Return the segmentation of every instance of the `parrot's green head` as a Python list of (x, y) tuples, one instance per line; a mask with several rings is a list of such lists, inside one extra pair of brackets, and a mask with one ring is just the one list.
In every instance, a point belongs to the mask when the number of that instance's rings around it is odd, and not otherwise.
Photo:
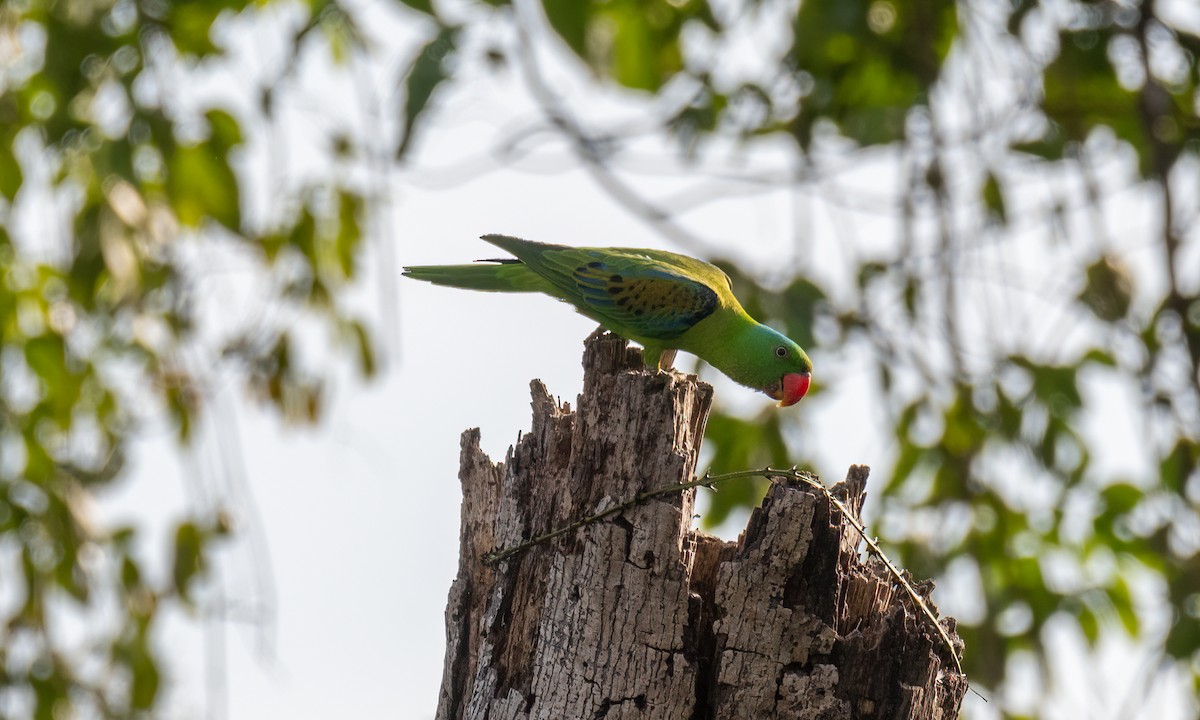
[(758, 325), (752, 332), (743, 354), (748, 353), (743, 383), (761, 390), (771, 397), (779, 401), (778, 406), (783, 407), (793, 405), (806, 395), (810, 385), (812, 368), (812, 362), (800, 346), (782, 334), (764, 325)]

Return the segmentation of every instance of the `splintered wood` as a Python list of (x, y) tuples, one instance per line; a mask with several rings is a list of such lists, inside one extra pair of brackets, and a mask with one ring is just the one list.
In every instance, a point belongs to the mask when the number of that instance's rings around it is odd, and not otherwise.
[[(967, 686), (944, 642), (879, 563), (859, 558), (859, 536), (822, 494), (800, 483), (775, 481), (738, 542), (724, 542), (690, 529), (695, 489), (657, 496), (606, 519), (536, 545), (489, 568), (483, 556), (625, 502), (648, 490), (692, 480), (713, 390), (691, 376), (643, 371), (639, 351), (610, 335), (590, 338), (584, 356), (585, 380), (576, 412), (557, 404), (541, 382), (533, 381), (533, 426), (498, 464), (480, 451), (478, 429), (463, 433), (459, 472), (464, 492), (460, 561), (446, 613), (447, 646), (438, 720), (563, 718), (718, 719), (955, 718)], [(855, 514), (862, 507), (867, 468), (855, 467), (833, 493)]]

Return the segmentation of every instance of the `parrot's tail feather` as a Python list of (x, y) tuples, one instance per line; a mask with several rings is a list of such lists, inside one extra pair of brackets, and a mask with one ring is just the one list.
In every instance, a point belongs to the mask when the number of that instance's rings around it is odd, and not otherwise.
[(504, 292), (545, 292), (549, 287), (548, 283), (531, 271), (523, 264), (518, 261), (493, 264), (423, 266), (404, 267), (403, 272), (405, 276), (439, 285), (483, 291)]

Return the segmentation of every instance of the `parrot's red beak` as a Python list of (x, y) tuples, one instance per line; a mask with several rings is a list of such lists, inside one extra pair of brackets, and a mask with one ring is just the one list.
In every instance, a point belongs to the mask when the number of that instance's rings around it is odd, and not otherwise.
[(788, 373), (783, 376), (776, 392), (771, 395), (779, 400), (778, 407), (786, 407), (794, 404), (804, 397), (809, 389), (811, 377), (809, 373)]

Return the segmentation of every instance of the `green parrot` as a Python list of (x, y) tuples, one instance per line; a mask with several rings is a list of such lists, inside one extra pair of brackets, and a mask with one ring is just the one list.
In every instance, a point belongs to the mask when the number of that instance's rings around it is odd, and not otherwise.
[(732, 293), (729, 277), (714, 265), (679, 254), (658, 250), (622, 248), (579, 248), (534, 242), (501, 235), (484, 235), (482, 239), (512, 254), (513, 258), (482, 260), (475, 264), (404, 267), (405, 276), (444, 286), (494, 292), (541, 292), (568, 303), (615, 334), (643, 345), (646, 366), (658, 369), (669, 367), (675, 350), (683, 350), (701, 358), (739, 384), (762, 391), (786, 407), (798, 402), (809, 390), (812, 365), (804, 350), (789, 338), (751, 318)]

